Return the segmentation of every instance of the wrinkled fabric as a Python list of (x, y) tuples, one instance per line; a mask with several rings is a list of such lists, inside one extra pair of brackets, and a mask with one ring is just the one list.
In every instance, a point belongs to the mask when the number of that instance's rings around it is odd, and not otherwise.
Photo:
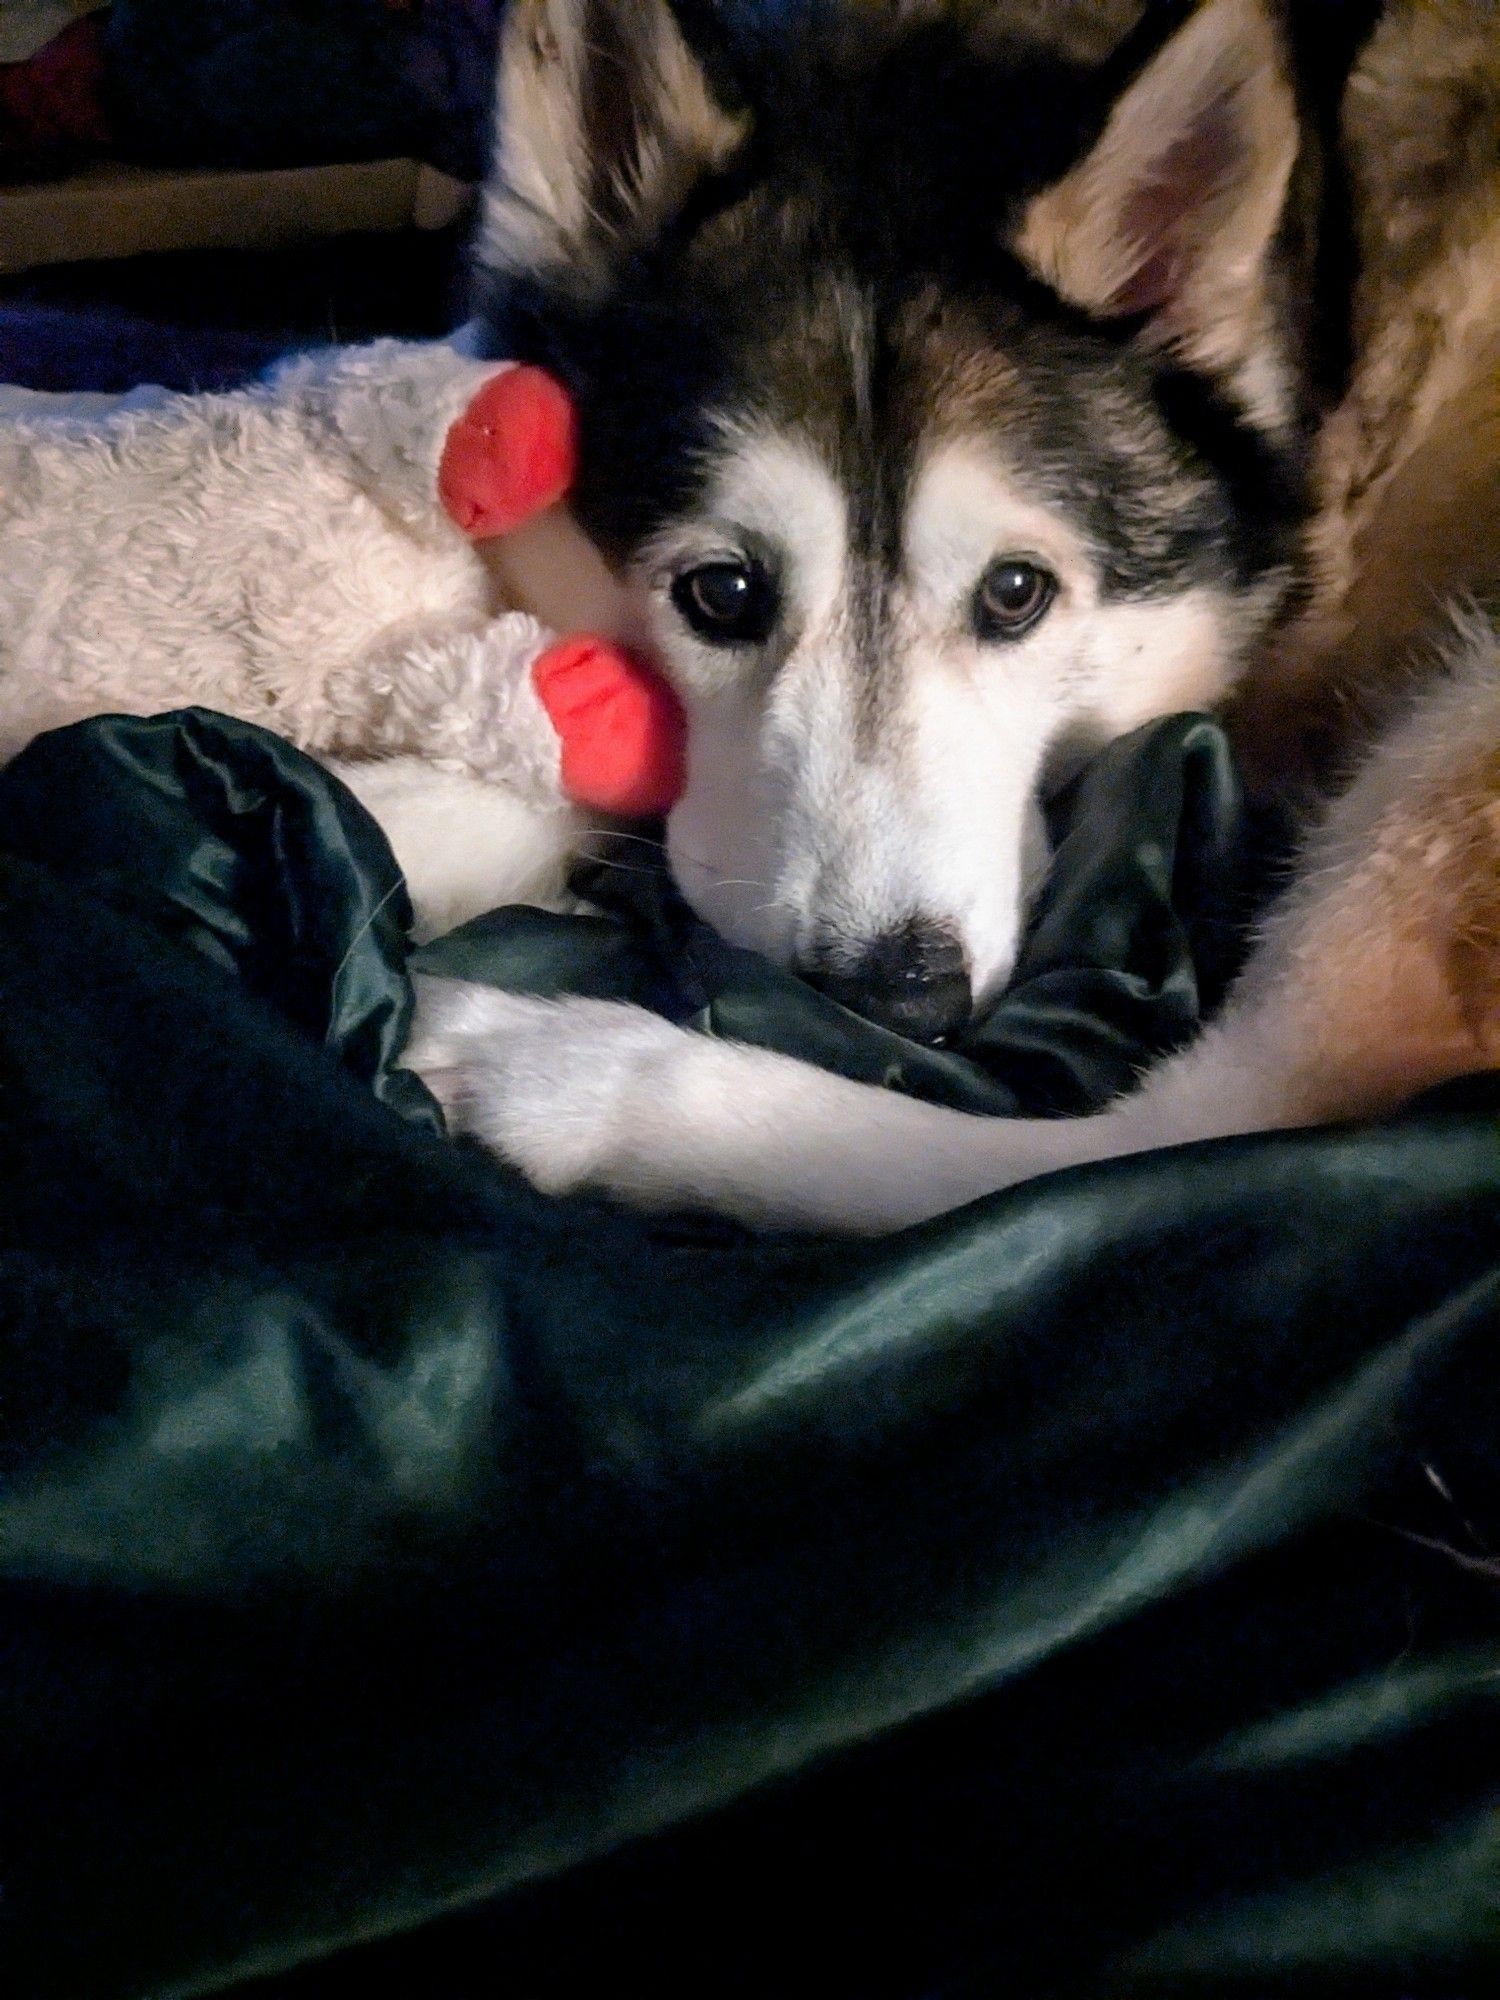
[(278, 737), (206, 711), (188, 710), (156, 720), (114, 717), (37, 738), (0, 776), (3, 853), (18, 859), (36, 859), (111, 907), (140, 914), (159, 933), (184, 941), (325, 1044), (383, 1099), (436, 1122), (437, 1111), (414, 1077), (395, 1068), (411, 1023), (412, 994), (404, 963), (413, 917), (404, 879), (377, 828), (350, 794)]
[[(449, 1146), (399, 1078), (406, 917), (381, 835), (329, 777), (260, 733), (199, 715), (60, 732), (0, 776), (0, 1959), (21, 2000), (222, 1992), (258, 1973), (283, 2000), (370, 1991), (920, 1996), (1338, 1993), (1479, 2000), (1500, 1970), (1499, 1327), (1500, 1091), (1480, 1079), (1378, 1127), (1246, 1139), (1056, 1176), (875, 1246), (771, 1239), (543, 1199), (469, 1148)], [(1014, 1073), (992, 1020), (938, 1068), (1027, 1100), (1110, 1091), (1126, 1054), (1180, 1039), (1234, 957), (1201, 914), (1240, 872), (1241, 817), (1210, 725), (1189, 721), (1138, 743), (1075, 802), (1054, 892), (1028, 946)], [(446, 946), (477, 977), (624, 993), (720, 1029), (720, 1008), (758, 1009), (773, 1037), (785, 995), (765, 972), (683, 973), (649, 893), (642, 909), (576, 920), (501, 917)]]
[(487, 916), (419, 954), (418, 969), (527, 991), (630, 1000), (711, 1034), (778, 1050), (852, 1077), (976, 1113), (1058, 1115), (1098, 1109), (1128, 1088), (1145, 1064), (1183, 1045), (1219, 1001), (1240, 955), (1243, 925), (1272, 840), (1267, 828), (1251, 828), (1224, 732), (1206, 717), (1184, 716), (1139, 732), (1107, 749), (1067, 794), (1054, 815), (1055, 861), (1009, 989), (949, 1050), (923, 1047), (864, 1020), (757, 955), (728, 945), (687, 910), (667, 877), (660, 845), (632, 836), (598, 866), (580, 871), (578, 887), (609, 916), (588, 921), (514, 909)]

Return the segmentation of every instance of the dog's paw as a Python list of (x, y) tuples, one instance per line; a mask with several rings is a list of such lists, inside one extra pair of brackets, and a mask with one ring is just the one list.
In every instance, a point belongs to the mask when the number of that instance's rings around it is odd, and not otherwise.
[(1000, 1124), (907, 1099), (815, 1069), (786, 1056), (682, 1030), (635, 1006), (585, 1000), (540, 1001), (461, 982), (419, 979), (417, 1028), (405, 1061), (439, 1098), (453, 1131), (478, 1140), (549, 1194), (592, 1191), (650, 1211), (713, 1213), (754, 1227), (873, 1235), (919, 1221), (1047, 1166), (1022, 1146), (1019, 1167), (996, 1141)]
[(639, 1008), (601, 1001), (536, 999), (464, 982), (418, 977), (418, 1015), (404, 1064), (419, 1075), (439, 1102), (454, 1135), (469, 1135), (525, 1174), (543, 1193), (562, 1194), (589, 1189), (650, 1206), (690, 1191), (645, 1186), (636, 1168), (655, 1115), (672, 1096), (673, 1074), (691, 1059), (699, 1039)]

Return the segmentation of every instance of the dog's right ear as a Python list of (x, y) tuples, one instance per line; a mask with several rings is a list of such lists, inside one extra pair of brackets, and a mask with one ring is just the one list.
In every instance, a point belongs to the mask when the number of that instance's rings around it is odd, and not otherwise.
[(1099, 315), (1141, 318), (1151, 337), (1212, 374), (1241, 385), (1250, 401), (1275, 376), (1272, 262), (1300, 140), (1297, 106), (1270, 0), (1203, 0), (1134, 79), (1118, 102), (1098, 143), (1064, 179), (1031, 203), (1015, 243), (1021, 258), (1071, 302)]
[(486, 196), (478, 252), (479, 262), (500, 276), (535, 276), (584, 300), (601, 294), (630, 253), (650, 246), (668, 226), (703, 178), (726, 167), (748, 138), (750, 118), (725, 106), (667, 0), (511, 0), (502, 41), (498, 91), (496, 161)]

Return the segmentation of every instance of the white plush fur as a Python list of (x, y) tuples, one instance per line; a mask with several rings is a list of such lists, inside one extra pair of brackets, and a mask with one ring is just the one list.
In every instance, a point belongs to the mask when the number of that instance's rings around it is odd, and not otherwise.
[(415, 756), (335, 764), (333, 768), (382, 827), (406, 881), (415, 912), (415, 942), (427, 942), (492, 909), (514, 902), (561, 909), (567, 902), (566, 875), (588, 825), (582, 815), (535, 804), (512, 789), (457, 771), (444, 771)]
[[(522, 609), (525, 564), (500, 569), (449, 520), (438, 500), (438, 467), (449, 428), (497, 368), (445, 345), (387, 342), (299, 357), (263, 384), (233, 394), (139, 398), (114, 411), (53, 412), (45, 399), (12, 400), (0, 414), (0, 758), (43, 730), (102, 712), (153, 713), (195, 703), (268, 726), (309, 751), (340, 760), (378, 813), (388, 813), (428, 928), (485, 909), (548, 875), (580, 823), (560, 802), (558, 740), (533, 690), (529, 668), (551, 635)], [(556, 597), (557, 544), (576, 546), (576, 531), (553, 525), (549, 580)], [(383, 759), (403, 760), (398, 771), (362, 768)]]

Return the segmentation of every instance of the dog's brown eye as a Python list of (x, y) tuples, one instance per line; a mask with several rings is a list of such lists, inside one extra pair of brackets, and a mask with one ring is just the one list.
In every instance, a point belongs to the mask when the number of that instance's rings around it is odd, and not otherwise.
[(760, 563), (723, 561), (701, 566), (678, 577), (672, 587), (671, 597), (677, 610), (699, 636), (712, 643), (724, 645), (760, 644), (770, 635), (780, 607), (775, 582)]
[(993, 565), (980, 584), (975, 607), (975, 623), (979, 638), (987, 640), (1014, 639), (1031, 629), (1049, 609), (1057, 592), (1057, 580), (1046, 570), (1030, 562), (1006, 560)]

